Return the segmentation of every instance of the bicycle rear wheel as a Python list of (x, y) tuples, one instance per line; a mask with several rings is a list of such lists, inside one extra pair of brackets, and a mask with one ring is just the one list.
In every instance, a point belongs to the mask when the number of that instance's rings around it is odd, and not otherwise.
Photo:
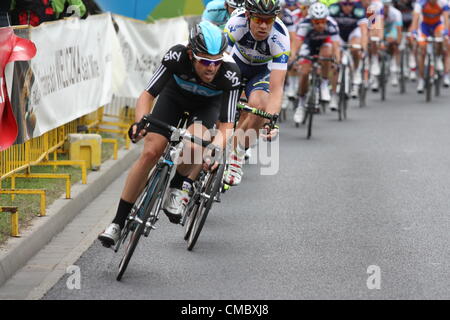
[(187, 249), (190, 251), (193, 249), (197, 241), (213, 203), (216, 195), (219, 191), (222, 182), (225, 165), (221, 164), (217, 170), (209, 178), (206, 184), (204, 192), (208, 197), (202, 197), (197, 211), (194, 218), (192, 229), (189, 236)]
[[(153, 181), (149, 183), (150, 188), (154, 187), (154, 191), (150, 196), (150, 201), (144, 201), (143, 205), (147, 207), (144, 208), (144, 215), (139, 224), (137, 228), (130, 232), (128, 244), (126, 248), (123, 256), (119, 265), (119, 272), (116, 279), (117, 281), (121, 280), (123, 275), (126, 270), (132, 256), (136, 248), (140, 238), (144, 232), (146, 222), (149, 218), (151, 213), (155, 206), (155, 205), (159, 205), (157, 200), (163, 196), (164, 189), (165, 183), (167, 179), (167, 175), (169, 168), (168, 166), (164, 166), (159, 173), (158, 173), (153, 177)], [(155, 216), (157, 216), (157, 212), (154, 212)]]
[(432, 93), (431, 95), (432, 89), (432, 81), (431, 76), (432, 78), (431, 69), (431, 59), (430, 55), (427, 55), (426, 59), (425, 76), (425, 85), (426, 97), (426, 101), (429, 102), (431, 101)]
[(399, 83), (400, 89), (400, 93), (403, 94), (406, 92), (406, 86), (405, 81), (406, 83), (405, 72), (405, 61), (407, 57), (406, 56), (406, 49), (403, 49), (400, 53), (400, 72), (399, 79), (400, 85)]
[(347, 82), (346, 75), (346, 66), (342, 64), (341, 69), (341, 75), (339, 91), (338, 111), (338, 117), (339, 121), (342, 121), (346, 100), (346, 80)]
[(313, 116), (314, 112), (311, 107), (308, 106), (306, 109), (306, 113), (307, 129), (307, 139), (311, 139), (310, 138), (312, 134), (312, 130)]
[(384, 101), (385, 101), (386, 97), (386, 82), (387, 78), (386, 71), (386, 59), (384, 55), (381, 55), (381, 61), (379, 81), (381, 96), (381, 100)]
[(440, 89), (442, 77), (440, 72), (436, 72), (436, 76), (434, 84), (435, 91), (435, 95), (436, 97), (440, 96)]

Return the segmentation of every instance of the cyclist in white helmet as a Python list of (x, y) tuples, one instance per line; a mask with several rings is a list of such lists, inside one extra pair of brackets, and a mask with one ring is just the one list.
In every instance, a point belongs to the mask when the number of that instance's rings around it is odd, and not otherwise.
[[(325, 58), (335, 57), (340, 61), (339, 38), (339, 29), (335, 21), (329, 15), (329, 10), (325, 4), (317, 2), (310, 6), (308, 16), (299, 26), (297, 34), (298, 36), (293, 48), (291, 61), (296, 61), (297, 51), (301, 47), (300, 55), (318, 55)], [(299, 62), (300, 67), (299, 100), (297, 108), (294, 116), (294, 120), (297, 124), (303, 122), (305, 114), (305, 99), (308, 89), (309, 75), (311, 71), (311, 64), (309, 60), (301, 59)], [(326, 102), (330, 102), (329, 77), (331, 62), (327, 61), (322, 63), (322, 78), (320, 90), (321, 90), (321, 99)]]

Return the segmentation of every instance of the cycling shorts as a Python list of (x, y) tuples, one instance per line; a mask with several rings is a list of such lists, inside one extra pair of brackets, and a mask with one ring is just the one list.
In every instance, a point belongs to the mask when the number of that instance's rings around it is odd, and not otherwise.
[(245, 80), (246, 86), (244, 90), (246, 95), (247, 99), (249, 99), (252, 92), (256, 90), (261, 90), (270, 93), (269, 86), (270, 88), (270, 71), (267, 65), (261, 65), (251, 66), (242, 62), (236, 55), (232, 56), (240, 69), (243, 79)]
[[(323, 47), (327, 46), (331, 47), (332, 45), (333, 44), (329, 42), (325, 42), (320, 46), (312, 46), (308, 44), (304, 43), (301, 48), (299, 54), (300, 56), (317, 55), (320, 53), (320, 49)], [(307, 59), (301, 59), (299, 63), (302, 64), (306, 64), (311, 63), (311, 61)]]
[[(362, 28), (358, 27), (351, 32), (348, 38), (348, 42), (349, 42), (354, 38), (362, 38), (361, 29)], [(343, 44), (346, 42), (340, 36), (340, 43)]]
[[(195, 105), (184, 96), (175, 88), (176, 84), (170, 81), (160, 93), (152, 111), (152, 117), (157, 119), (172, 126), (177, 127), (184, 113), (189, 111), (188, 126), (190, 125), (195, 121), (201, 121), (202, 125), (209, 129), (213, 128), (214, 124), (219, 118), (222, 101), (222, 95), (217, 96)], [(159, 134), (170, 140), (171, 133), (153, 125), (150, 125), (148, 131)]]
[(442, 21), (440, 21), (435, 24), (431, 25), (430, 25), (423, 22), (420, 24), (419, 33), (419, 39), (423, 38), (424, 37), (432, 36), (436, 35), (437, 32), (441, 32), (444, 31), (444, 26), (442, 23)]

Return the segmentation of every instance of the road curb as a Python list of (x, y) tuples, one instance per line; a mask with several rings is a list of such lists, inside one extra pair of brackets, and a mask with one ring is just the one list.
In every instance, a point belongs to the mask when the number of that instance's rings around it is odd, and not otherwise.
[(9, 239), (6, 245), (0, 249), (0, 287), (21, 268), (36, 254), (46, 245), (91, 202), (110, 184), (129, 168), (138, 157), (142, 149), (142, 146), (131, 145), (130, 150), (119, 150), (118, 160), (108, 160), (103, 163), (99, 171), (90, 172), (88, 176), (88, 184), (84, 185), (80, 183), (73, 185), (72, 190), (72, 199), (57, 199), (47, 210), (46, 216), (37, 218), (32, 221), (32, 225), (22, 233), (20, 238), (13, 238)]

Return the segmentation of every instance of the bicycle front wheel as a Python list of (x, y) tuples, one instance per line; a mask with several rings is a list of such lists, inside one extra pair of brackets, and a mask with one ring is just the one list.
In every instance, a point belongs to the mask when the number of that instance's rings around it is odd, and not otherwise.
[[(149, 187), (155, 190), (150, 194), (148, 194), (149, 200), (143, 202), (143, 206), (144, 214), (140, 223), (136, 221), (134, 222), (139, 224), (133, 231), (130, 231), (129, 240), (127, 245), (123, 256), (119, 265), (119, 272), (116, 279), (119, 281), (121, 280), (123, 275), (126, 270), (132, 256), (136, 248), (140, 238), (144, 232), (145, 227), (146, 223), (149, 218), (151, 213), (155, 206), (158, 206), (158, 199), (163, 196), (165, 182), (167, 178), (167, 175), (169, 168), (168, 166), (164, 166), (159, 173), (158, 173), (153, 177), (153, 181), (149, 182)], [(157, 213), (153, 213), (156, 215)]]
[(202, 230), (208, 214), (211, 208), (214, 201), (216, 195), (219, 191), (222, 182), (225, 166), (224, 164), (221, 164), (214, 174), (210, 176), (206, 184), (204, 192), (207, 197), (201, 197), (200, 203), (193, 219), (192, 225), (192, 229), (189, 235), (188, 246), (187, 250), (191, 251), (194, 247)]

